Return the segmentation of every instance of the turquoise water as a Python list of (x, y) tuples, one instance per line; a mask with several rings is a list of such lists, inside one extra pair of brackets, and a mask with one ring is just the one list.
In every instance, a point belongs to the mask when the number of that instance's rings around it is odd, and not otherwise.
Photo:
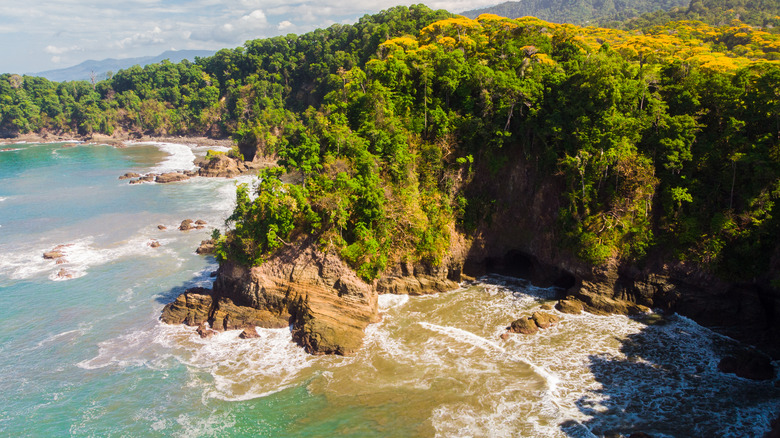
[[(770, 382), (754, 382), (716, 372), (721, 353), (734, 343), (680, 316), (635, 320), (618, 316), (564, 315), (561, 324), (531, 337), (516, 335), (501, 341), (505, 325), (554, 297), (556, 290), (534, 288), (523, 281), (493, 276), (449, 293), (425, 297), (381, 296), (382, 322), (368, 327), (365, 347), (352, 357), (313, 357), (290, 342), (289, 330), (259, 330), (261, 338), (242, 341), (235, 330), (202, 341), (191, 328), (158, 323), (161, 307), (189, 286), (210, 284), (209, 274), (217, 268), (213, 259), (194, 254), (194, 248), (228, 217), (234, 198), (235, 180), (195, 178), (181, 183), (131, 185), (116, 178), (127, 171), (144, 172), (191, 168), (195, 155), (205, 154), (205, 149), (180, 145), (135, 145), (120, 149), (107, 146), (63, 144), (22, 144), (0, 153), (0, 377), (0, 436), (476, 436), (583, 437), (643, 430), (656, 436), (760, 436), (779, 409), (780, 391)], [(179, 232), (176, 225), (185, 219), (206, 219), (207, 229)], [(66, 264), (42, 259), (42, 253), (62, 244)], [(162, 243), (160, 248), (149, 247), (152, 238)], [(57, 276), (62, 268), (73, 278)]]

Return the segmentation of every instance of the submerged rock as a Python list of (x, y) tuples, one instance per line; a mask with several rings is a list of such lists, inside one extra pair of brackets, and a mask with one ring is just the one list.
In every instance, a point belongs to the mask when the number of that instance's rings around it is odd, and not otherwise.
[(239, 336), (239, 338), (244, 339), (250, 339), (256, 338), (260, 337), (255, 327), (246, 327)]
[(44, 252), (43, 254), (43, 258), (46, 259), (57, 259), (63, 257), (64, 255), (63, 253), (58, 251), (52, 250), (53, 251)]
[(197, 326), (196, 332), (201, 338), (206, 339), (212, 337), (217, 334), (217, 332), (213, 330), (208, 328), (204, 323), (202, 323)]
[(760, 352), (751, 349), (737, 352), (735, 354), (724, 357), (718, 364), (718, 369), (723, 372), (736, 374), (737, 376), (754, 380), (769, 380), (775, 378), (775, 371), (772, 365), (770, 357)]
[(73, 274), (63, 268), (62, 268), (58, 271), (57, 276), (58, 278), (69, 279), (73, 278)]
[(158, 229), (162, 231), (167, 230), (167, 227), (164, 225), (161, 224), (157, 226)]
[(161, 246), (159, 242), (159, 241), (152, 239), (149, 243), (148, 245), (152, 248), (157, 248)]
[(132, 172), (129, 172), (119, 177), (119, 180), (129, 179), (136, 178), (140, 178), (141, 176), (140, 174)]

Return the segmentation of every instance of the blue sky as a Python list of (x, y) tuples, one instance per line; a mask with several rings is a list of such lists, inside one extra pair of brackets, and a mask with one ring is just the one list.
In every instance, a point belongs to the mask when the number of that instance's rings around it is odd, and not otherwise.
[[(326, 27), (334, 23), (352, 23), (365, 14), (371, 14), (396, 5), (418, 3), (395, 0), (358, 1), (354, 0), (287, 1), (276, 0), (30, 0), (15, 2), (3, 0), (0, 4), (0, 72), (30, 73), (72, 66), (88, 59), (122, 58), (155, 55), (168, 50), (233, 48), (242, 45), (246, 40), (291, 33), (303, 33), (319, 27)], [(457, 12), (497, 4), (502, 0), (434, 0), (426, 3), (429, 7)]]

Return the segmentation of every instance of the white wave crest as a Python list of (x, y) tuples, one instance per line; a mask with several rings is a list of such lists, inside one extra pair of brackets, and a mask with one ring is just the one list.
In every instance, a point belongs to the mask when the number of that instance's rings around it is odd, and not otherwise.
[(30, 248), (15, 248), (8, 251), (0, 249), (0, 272), (11, 279), (18, 280), (44, 276), (54, 281), (63, 281), (83, 277), (91, 267), (105, 264), (125, 257), (140, 255), (147, 257), (154, 257), (164, 255), (171, 255), (170, 251), (151, 248), (148, 244), (150, 238), (139, 235), (131, 239), (104, 248), (94, 247), (94, 238), (90, 236), (75, 240), (62, 245), (57, 249), (64, 255), (59, 259), (62, 263), (58, 264), (56, 260), (44, 259), (42, 254), (58, 245), (52, 244)]
[(156, 146), (161, 150), (170, 155), (149, 171), (153, 173), (163, 173), (180, 170), (192, 170), (196, 168), (194, 164), (195, 156), (192, 149), (192, 145), (160, 142), (143, 142), (143, 144), (148, 144)]

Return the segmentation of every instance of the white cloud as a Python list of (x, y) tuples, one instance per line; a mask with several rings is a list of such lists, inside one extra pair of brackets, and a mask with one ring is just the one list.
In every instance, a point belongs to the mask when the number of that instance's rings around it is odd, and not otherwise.
[[(266, 37), (293, 32), (302, 33), (337, 22), (344, 23), (352, 22), (365, 14), (375, 13), (399, 4), (408, 5), (419, 1), (377, 0), (370, 2), (351, 0), (125, 0), (119, 3), (102, 0), (26, 0), (23, 4), (0, 0), (0, 57), (5, 65), (0, 68), (24, 72), (47, 70), (54, 61), (63, 64), (76, 64), (88, 58), (99, 59), (157, 54), (173, 46), (183, 49), (214, 49), (239, 46), (249, 39)], [(426, 4), (433, 8), (446, 8), (455, 12), (495, 4), (496, 0), (434, 0)]]
[(68, 47), (58, 47), (51, 45), (44, 47), (44, 51), (49, 54), (56, 55), (61, 55), (69, 52), (74, 51), (80, 50), (80, 47), (76, 45)]

